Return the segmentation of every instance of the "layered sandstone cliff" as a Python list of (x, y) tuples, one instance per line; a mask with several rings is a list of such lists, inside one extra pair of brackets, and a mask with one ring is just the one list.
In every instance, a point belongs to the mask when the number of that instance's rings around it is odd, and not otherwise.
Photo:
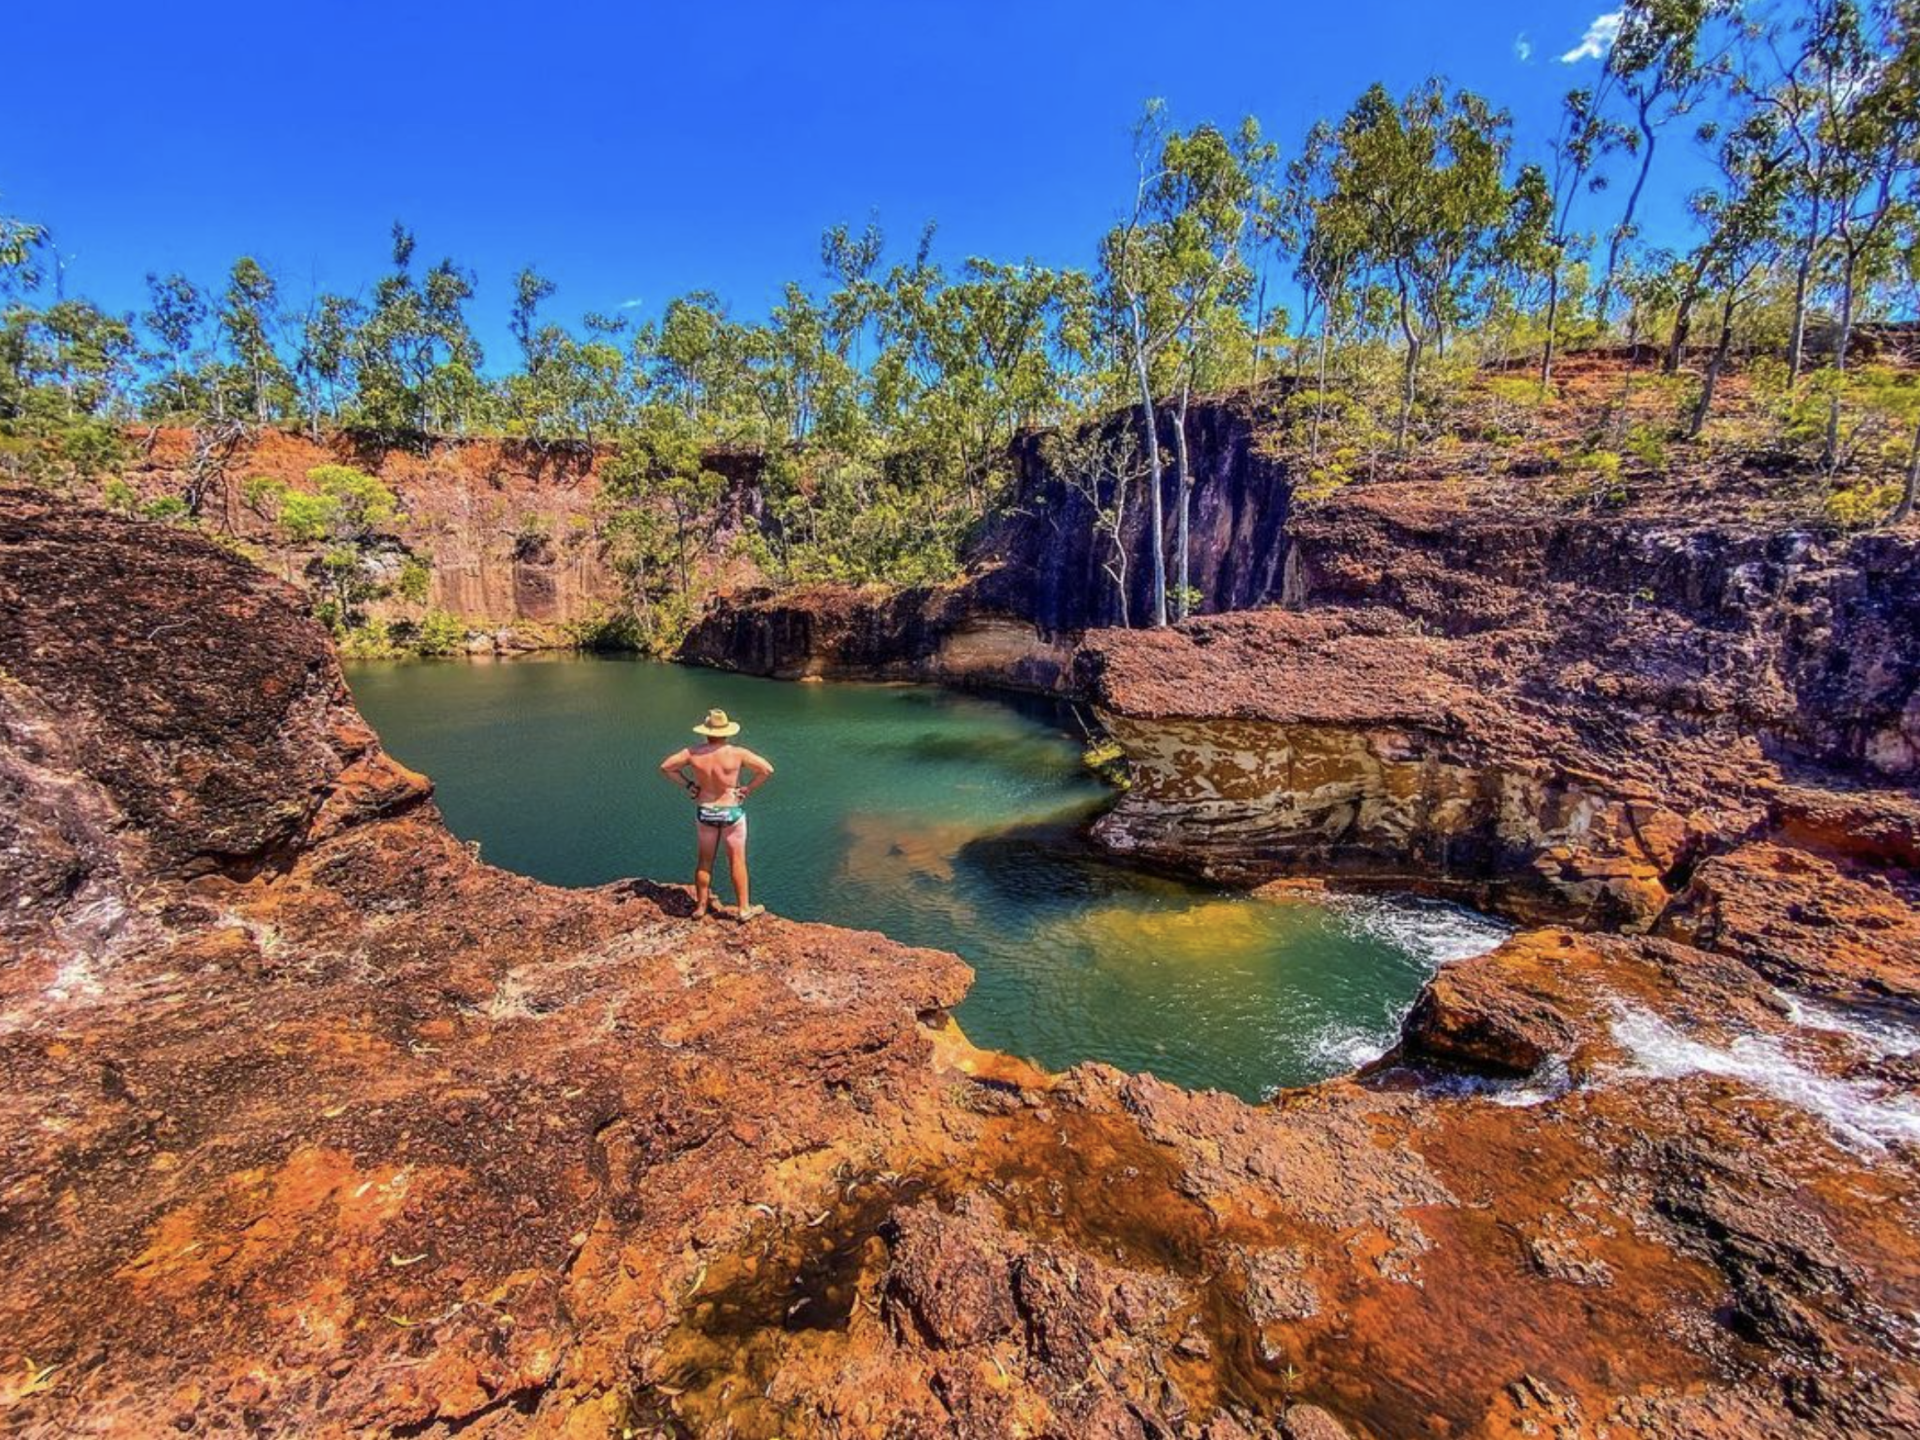
[(1719, 524), (1503, 514), (1472, 487), (1411, 483), (1357, 488), (1297, 519), (1290, 529), (1287, 606), (1199, 620), (1169, 632), (1092, 632), (1083, 641), (1078, 680), (1132, 760), (1135, 783), (1098, 832), (1118, 849), (1244, 881), (1306, 871), (1450, 888), (1522, 916), (1549, 915), (1603, 928), (1647, 929), (1702, 858), (1769, 832), (1781, 793), (1794, 785), (1902, 793), (1920, 769), (1920, 547), (1909, 537), (1762, 536)]
[[(125, 480), (146, 500), (203, 489), (203, 512), (218, 530), (247, 544), (267, 568), (292, 583), (310, 585), (314, 547), (289, 544), (270, 514), (247, 502), (248, 482), (260, 478), (303, 489), (310, 471), (321, 465), (348, 465), (375, 475), (400, 501), (386, 556), (390, 572), (409, 556), (430, 564), (427, 595), (415, 603), (391, 594), (372, 603), (371, 612), (384, 618), (415, 619), (425, 609), (440, 609), (467, 623), (478, 646), (518, 649), (569, 643), (571, 631), (606, 616), (625, 596), (602, 479), (609, 452), (602, 446), (495, 438), (439, 439), (417, 446), (377, 444), (340, 431), (319, 440), (268, 428), (235, 431), (221, 443), (186, 428), (164, 427), (141, 434)], [(752, 453), (714, 451), (703, 462), (728, 483), (715, 514), (703, 518), (693, 542), (702, 585), (737, 586), (758, 578), (731, 542), (760, 517), (759, 461)]]
[[(197, 538), (0, 496), (0, 1407), (20, 1433), (1129, 1436), (1888, 1435), (1920, 1432), (1920, 1366), (1909, 1319), (1920, 1305), (1920, 1109), (1916, 1109), (1915, 813), (1892, 795), (1775, 789), (1767, 837), (1699, 864), (1654, 938), (1537, 930), (1441, 973), (1378, 1070), (1251, 1105), (1089, 1065), (1057, 1078), (970, 1049), (940, 1018), (968, 981), (954, 958), (822, 926), (695, 924), (683, 893), (638, 882), (567, 892), (483, 866), (438, 823), (428, 782), (384, 757), (293, 593)], [(1502, 741), (1500, 698), (1455, 688), (1445, 651), (1426, 661), (1435, 693), (1399, 707), (1393, 723)], [(1425, 644), (1359, 617), (1299, 644)], [(1329, 698), (1312, 724), (1352, 718)]]

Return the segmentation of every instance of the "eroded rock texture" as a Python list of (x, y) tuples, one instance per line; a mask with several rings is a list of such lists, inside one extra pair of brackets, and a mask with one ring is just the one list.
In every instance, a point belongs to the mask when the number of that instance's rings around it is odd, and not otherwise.
[[(971, 1049), (939, 1018), (969, 979), (958, 960), (823, 926), (694, 924), (681, 893), (636, 882), (565, 892), (482, 866), (439, 825), (426, 781), (388, 760), (352, 708), (326, 644), (284, 588), (191, 536), (0, 498), (0, 868), (0, 1405), (18, 1433), (1141, 1436), (1891, 1435), (1920, 1433), (1920, 1262), (1909, 813), (1894, 805), (1775, 793), (1769, 837), (1700, 865), (1653, 938), (1536, 930), (1444, 973), (1376, 1072), (1252, 1105), (1090, 1065), (1055, 1078)], [(1781, 898), (1792, 874), (1816, 877), (1798, 904)]]
[[(1089, 633), (1080, 658), (1080, 681), (1133, 761), (1136, 784), (1099, 831), (1117, 849), (1239, 880), (1296, 872), (1343, 874), (1450, 888), (1524, 917), (1550, 916), (1615, 930), (1651, 927), (1701, 858), (1772, 833), (1783, 823), (1782, 798), (1797, 790), (1834, 811), (1837, 790), (1901, 796), (1920, 770), (1920, 548), (1908, 537), (1759, 536), (1707, 521), (1508, 515), (1483, 488), (1409, 481), (1356, 488), (1293, 520), (1286, 606), (1198, 619), (1173, 631)], [(1838, 815), (1827, 827), (1843, 834), (1874, 822)]]
[[(263, 477), (297, 489), (310, 488), (309, 472), (322, 465), (349, 465), (376, 476), (395, 493), (400, 510), (370, 561), (382, 582), (391, 585), (408, 556), (431, 561), (421, 605), (391, 594), (372, 599), (369, 613), (387, 620), (418, 621), (424, 605), (450, 613), (469, 624), (471, 650), (513, 651), (571, 644), (570, 629), (603, 618), (625, 602), (626, 587), (616, 560), (602, 481), (609, 448), (579, 443), (480, 437), (384, 444), (343, 431), (315, 439), (266, 427), (196, 430), (172, 427), (143, 430), (124, 480), (145, 500), (196, 494), (207, 523), (248, 544), (273, 572), (313, 590), (319, 578), (312, 545), (289, 545), (270, 508), (249, 499), (249, 483)], [(726, 480), (719, 502), (693, 526), (701, 545), (694, 576), (701, 586), (748, 584), (758, 572), (736, 555), (735, 538), (761, 521), (760, 461), (751, 453), (715, 449), (703, 455), (703, 466)]]

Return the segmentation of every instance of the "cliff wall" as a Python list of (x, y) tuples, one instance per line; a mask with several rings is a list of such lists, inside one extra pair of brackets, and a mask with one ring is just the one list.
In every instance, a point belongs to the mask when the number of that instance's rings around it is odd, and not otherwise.
[[(135, 462), (123, 478), (145, 499), (182, 495), (197, 470), (208, 476), (204, 508), (220, 530), (251, 545), (269, 570), (294, 584), (307, 582), (313, 548), (290, 546), (268, 515), (246, 504), (245, 482), (260, 476), (303, 489), (310, 469), (327, 464), (351, 465), (384, 481), (401, 503), (391, 538), (393, 567), (408, 554), (431, 561), (428, 596), (417, 604), (393, 596), (374, 603), (371, 613), (386, 618), (415, 618), (427, 608), (445, 610), (484, 635), (498, 635), (503, 648), (565, 642), (567, 628), (602, 617), (622, 598), (622, 578), (616, 569), (602, 474), (609, 455), (605, 448), (493, 438), (435, 440), (423, 448), (381, 446), (338, 432), (319, 440), (267, 428), (241, 432), (230, 446), (204, 453), (194, 430), (163, 427), (138, 435)], [(759, 460), (749, 453), (713, 452), (705, 462), (730, 482), (716, 513), (703, 519), (696, 541), (701, 586), (736, 586), (757, 580), (757, 572), (735, 555), (731, 540), (760, 517)]]

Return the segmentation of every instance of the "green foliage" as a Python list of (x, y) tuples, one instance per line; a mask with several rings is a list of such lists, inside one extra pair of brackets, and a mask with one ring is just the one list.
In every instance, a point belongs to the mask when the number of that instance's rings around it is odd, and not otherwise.
[(616, 607), (588, 620), (576, 622), (569, 627), (569, 635), (576, 648), (600, 652), (667, 653), (673, 646), (664, 633), (657, 637), (651, 628), (630, 610)]
[(467, 629), (464, 623), (447, 612), (436, 608), (428, 611), (415, 626), (412, 644), (416, 653), (425, 656), (443, 656), (464, 652), (467, 635)]
[(424, 604), (429, 597), (433, 567), (430, 558), (420, 555), (409, 555), (402, 563), (393, 585), (394, 593), (413, 604)]
[(1124, 749), (1110, 738), (1092, 741), (1082, 752), (1082, 763), (1090, 771), (1115, 789), (1123, 791), (1131, 787), (1131, 775)]
[[(255, 477), (242, 484), (242, 498), (252, 509), (273, 519), (288, 544), (319, 547), (314, 564), (322, 599), (315, 612), (342, 634), (362, 627), (364, 604), (393, 588), (375, 576), (370, 561), (386, 530), (400, 519), (397, 498), (378, 478), (348, 466), (322, 465), (307, 472), (311, 490), (294, 489), (268, 477)], [(402, 562), (395, 584), (407, 599), (424, 601), (431, 568), (426, 560), (411, 556)]]
[(168, 495), (159, 497), (138, 507), (138, 513), (143, 518), (161, 523), (186, 524), (191, 518), (189, 509), (185, 500), (177, 496)]
[(1573, 458), (1569, 468), (1580, 480), (1576, 493), (1585, 503), (1607, 507), (1619, 506), (1626, 502), (1628, 493), (1622, 474), (1622, 456), (1615, 451), (1604, 449), (1590, 449)]
[(1896, 480), (1880, 483), (1861, 483), (1832, 491), (1823, 501), (1824, 518), (1841, 529), (1861, 529), (1878, 525), (1888, 518), (1901, 497), (1901, 486)]
[(90, 417), (66, 421), (52, 415), (0, 424), (0, 476), (64, 493), (73, 493), (86, 482), (101, 481), (126, 468), (131, 449), (118, 427)]
[(1630, 428), (1622, 448), (1641, 465), (1654, 472), (1663, 472), (1667, 464), (1667, 436), (1663, 427), (1651, 424), (1641, 424)]
[(340, 619), (340, 612), (329, 605), (323, 604), (320, 617), (335, 630), (337, 648), (342, 656), (356, 659), (393, 658), (404, 653), (403, 647), (395, 640), (388, 622), (379, 618), (368, 619), (356, 624), (344, 625)]

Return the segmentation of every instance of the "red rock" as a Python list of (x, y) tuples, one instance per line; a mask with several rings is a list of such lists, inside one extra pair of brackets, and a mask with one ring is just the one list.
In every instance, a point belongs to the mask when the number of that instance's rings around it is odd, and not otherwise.
[[(1920, 1305), (1916, 1149), (1853, 1139), (1766, 1069), (1651, 1064), (1620, 1019), (1641, 1012), (1708, 1057), (1759, 1044), (1857, 1105), (1904, 1101), (1915, 1082), (1841, 1033), (1797, 1025), (1776, 985), (1819, 991), (1816, 904), (1849, 933), (1903, 935), (1904, 880), (1857, 857), (1732, 852), (1694, 868), (1699, 891), (1660, 938), (1540, 932), (1453, 967), (1392, 1068), (1251, 1105), (1089, 1065), (1057, 1078), (978, 1054), (938, 1018), (969, 982), (955, 958), (772, 918), (752, 936), (687, 921), (685, 892), (639, 882), (565, 892), (477, 863), (354, 715), (327, 644), (285, 590), (192, 536), (0, 496), (0, 1097), (0, 1404), (19, 1431), (345, 1433), (464, 1427), (483, 1434), (1270, 1434), (1311, 1403), (1351, 1434), (1510, 1433), (1547, 1423), (1646, 1435), (1865, 1434), (1911, 1428), (1920, 1374), (1903, 1318)], [(1567, 1093), (1436, 1082), (1424, 1044), (1481, 1067), (1566, 1055)], [(1612, 794), (1633, 826), (1652, 799), (1580, 773), (1580, 795)], [(1841, 983), (1898, 972), (1863, 940)]]

